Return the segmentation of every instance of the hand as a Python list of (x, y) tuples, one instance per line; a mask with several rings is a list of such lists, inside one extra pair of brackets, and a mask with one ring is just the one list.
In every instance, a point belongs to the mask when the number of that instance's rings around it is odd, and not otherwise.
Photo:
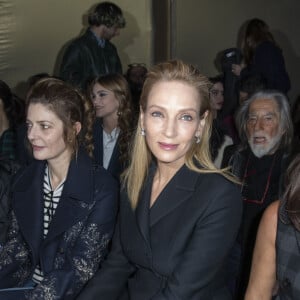
[(243, 65), (233, 64), (232, 65), (232, 71), (236, 76), (240, 76), (241, 71), (243, 67), (241, 66)]

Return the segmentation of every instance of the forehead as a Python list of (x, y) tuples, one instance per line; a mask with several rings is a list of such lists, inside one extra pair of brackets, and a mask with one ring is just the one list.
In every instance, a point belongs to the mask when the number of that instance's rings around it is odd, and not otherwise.
[(198, 109), (200, 106), (200, 98), (198, 92), (196, 88), (186, 83), (179, 81), (164, 81), (154, 84), (152, 87), (147, 100), (147, 105), (160, 105), (160, 106), (164, 105), (168, 107), (176, 106), (185, 107), (189, 107)]
[(249, 113), (261, 113), (259, 112), (266, 113), (273, 113), (278, 114), (279, 110), (277, 103), (272, 99), (261, 98), (254, 100), (250, 105), (249, 109)]
[(57, 122), (61, 121), (57, 115), (51, 108), (50, 106), (39, 103), (30, 103), (28, 107), (27, 116), (28, 119), (36, 121), (40, 121), (41, 120), (46, 121), (50, 121)]
[(220, 82), (215, 82), (217, 83), (213, 84), (212, 89), (216, 89), (223, 90), (223, 84)]

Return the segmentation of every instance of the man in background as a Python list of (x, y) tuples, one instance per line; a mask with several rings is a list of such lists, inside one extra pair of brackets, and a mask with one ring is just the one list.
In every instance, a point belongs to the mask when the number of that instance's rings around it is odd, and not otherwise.
[(125, 20), (121, 9), (113, 3), (109, 2), (100, 2), (95, 8), (93, 12), (89, 14), (88, 19), (89, 27), (85, 33), (70, 44), (66, 50), (63, 58), (60, 70), (60, 77), (64, 80), (68, 82), (82, 90), (85, 90), (89, 82), (94, 78), (98, 76), (110, 73), (122, 73), (122, 66), (115, 46), (109, 41), (114, 37), (120, 35), (120, 29), (125, 27)]

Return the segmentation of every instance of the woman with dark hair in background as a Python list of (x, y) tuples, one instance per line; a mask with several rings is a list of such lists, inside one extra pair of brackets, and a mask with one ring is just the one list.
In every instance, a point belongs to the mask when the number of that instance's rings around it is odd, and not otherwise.
[(92, 138), (93, 111), (92, 104), (72, 87), (58, 79), (49, 78), (38, 81), (27, 94), (27, 136), (35, 161), (17, 173), (12, 184), (12, 203), (11, 222), (6, 241), (0, 254), (0, 299), (59, 299), (63, 300), (74, 299), (81, 288), (93, 275), (106, 255), (109, 243), (114, 227), (118, 198), (118, 184), (102, 167), (95, 165), (90, 157), (93, 151)]
[(122, 74), (107, 74), (94, 79), (90, 86), (89, 93), (95, 108), (96, 120), (93, 130), (94, 144), (94, 159), (118, 179), (128, 163), (130, 139), (133, 133), (134, 121), (135, 117), (132, 110), (131, 95), (128, 83)]
[(233, 141), (228, 132), (234, 132), (235, 130), (233, 116), (230, 121), (227, 115), (226, 119), (223, 119), (220, 113), (222, 109), (224, 102), (224, 93), (223, 76), (210, 77), (209, 79), (213, 86), (210, 88), (209, 95), (211, 108), (211, 112), (213, 117), (212, 130), (210, 141), (210, 148), (212, 159), (217, 167), (221, 166), (223, 156), (223, 152), (226, 146), (233, 144)]
[(276, 43), (268, 25), (262, 20), (255, 18), (248, 22), (243, 40), (243, 52), (244, 64), (240, 65), (234, 64), (232, 66), (232, 71), (235, 75), (243, 77), (249, 74), (260, 74), (265, 78), (267, 89), (274, 89), (286, 94), (290, 88), (290, 80), (286, 69), (283, 55), (281, 50)]

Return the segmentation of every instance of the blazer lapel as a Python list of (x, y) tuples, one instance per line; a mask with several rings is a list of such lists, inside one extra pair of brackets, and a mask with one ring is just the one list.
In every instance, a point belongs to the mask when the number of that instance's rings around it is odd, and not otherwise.
[(23, 236), (33, 252), (33, 257), (37, 258), (40, 244), (43, 238), (43, 182), (45, 166), (45, 162), (35, 162), (26, 168), (22, 174), (20, 174), (13, 187), (13, 194), (12, 203), (15, 214)]
[(184, 165), (174, 176), (159, 196), (159, 197), (151, 209), (151, 216), (150, 227), (157, 223), (159, 220), (167, 215), (173, 210), (177, 208), (181, 203), (189, 199), (193, 194), (199, 175), (199, 174), (195, 172), (190, 170)]
[(93, 171), (92, 163), (90, 159), (79, 154), (77, 161), (72, 160), (69, 169), (67, 177), (60, 200), (55, 213), (49, 227), (49, 230), (45, 242), (46, 242), (63, 233), (86, 216), (93, 206), (93, 199), (94, 185), (92, 173)]
[(151, 172), (148, 177), (144, 186), (145, 187), (143, 191), (139, 200), (138, 205), (135, 212), (136, 216), (136, 220), (140, 231), (144, 239), (148, 245), (149, 247), (150, 245), (149, 223), (150, 200), (152, 187), (153, 175)]

